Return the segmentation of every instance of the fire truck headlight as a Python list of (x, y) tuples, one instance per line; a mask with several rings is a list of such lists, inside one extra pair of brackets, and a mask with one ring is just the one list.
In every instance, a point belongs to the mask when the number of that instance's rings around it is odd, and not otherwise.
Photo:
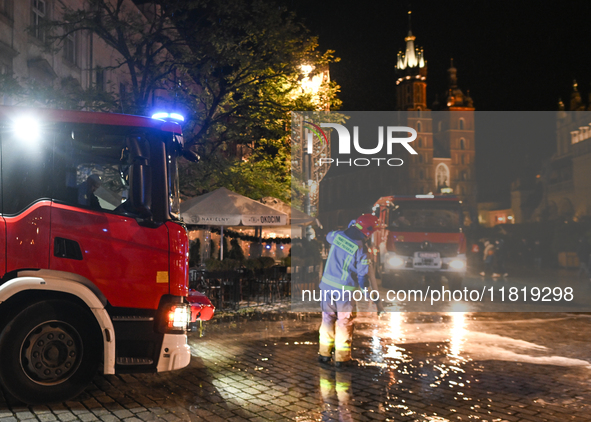
[(39, 121), (29, 116), (23, 116), (16, 119), (13, 123), (13, 130), (16, 138), (26, 142), (37, 142), (39, 139), (41, 134), (40, 125)]
[(388, 259), (388, 265), (392, 267), (399, 267), (404, 265), (404, 260), (397, 256), (393, 256)]
[(449, 267), (458, 270), (463, 269), (467, 266), (466, 265), (465, 261), (457, 259), (455, 260), (454, 260), (449, 263)]

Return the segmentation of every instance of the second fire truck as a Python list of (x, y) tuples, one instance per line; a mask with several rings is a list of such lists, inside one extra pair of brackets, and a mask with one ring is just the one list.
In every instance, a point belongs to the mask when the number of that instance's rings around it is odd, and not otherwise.
[(377, 276), (381, 278), (384, 285), (391, 285), (399, 281), (438, 281), (445, 277), (451, 288), (460, 288), (466, 269), (466, 237), (463, 231), (463, 214), (460, 201), (457, 197), (446, 195), (418, 195), (414, 196), (388, 196), (380, 198), (373, 207), (374, 214), (378, 216), (380, 229), (372, 235), (372, 250)]

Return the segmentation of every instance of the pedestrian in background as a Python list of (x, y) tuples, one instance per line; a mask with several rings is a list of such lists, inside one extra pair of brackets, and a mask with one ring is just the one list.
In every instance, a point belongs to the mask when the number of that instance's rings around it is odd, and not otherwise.
[(351, 223), (345, 231), (332, 231), (327, 236), (327, 241), (331, 246), (320, 286), (322, 297), (321, 307), (322, 311), (322, 324), (319, 331), (319, 362), (325, 364), (331, 361), (333, 347), (335, 366), (338, 368), (354, 364), (351, 359), (351, 347), (355, 306), (351, 298), (354, 291), (358, 288), (362, 289), (371, 287), (368, 280), (369, 262), (364, 242), (375, 230), (378, 222), (376, 217), (370, 214), (363, 214)]
[(495, 249), (495, 244), (489, 240), (485, 240), (484, 244), (483, 255), (483, 259), (485, 266), (484, 270), (479, 274), (484, 277), (485, 276), (492, 273), (493, 269)]
[(509, 275), (506, 271), (506, 265), (507, 253), (504, 240), (502, 239), (497, 239), (495, 242), (494, 265), (494, 271), (492, 277), (499, 277), (501, 276), (506, 277)]

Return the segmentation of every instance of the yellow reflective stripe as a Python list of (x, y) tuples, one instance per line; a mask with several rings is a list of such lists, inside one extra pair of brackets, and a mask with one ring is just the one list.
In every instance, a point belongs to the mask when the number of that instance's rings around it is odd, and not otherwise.
[(320, 387), (323, 388), (331, 389), (334, 388), (333, 384), (330, 380), (324, 379), (320, 379)]
[(348, 267), (352, 259), (352, 257), (350, 254), (345, 260), (341, 276), (341, 280), (346, 280), (346, 279), (348, 275)]
[(346, 290), (350, 290), (352, 291), (357, 290), (357, 287), (353, 286), (344, 285), (334, 281), (330, 280), (327, 276), (323, 276), (322, 278), (322, 282), (338, 289), (344, 288)]
[(331, 346), (334, 345), (334, 338), (330, 337), (327, 333), (321, 331), (319, 335), (319, 343), (322, 345), (327, 345)]
[(335, 238), (333, 242), (333, 244), (346, 252), (351, 255), (356, 254), (354, 253), (358, 250), (359, 246), (350, 240), (339, 234)]
[(351, 346), (342, 346), (338, 347), (335, 347), (336, 351), (347, 351), (351, 350)]
[[(347, 391), (349, 388), (351, 384), (346, 382), (337, 382), (336, 385), (336, 391)], [(322, 383), (322, 380), (321, 381)]]
[(369, 265), (369, 260), (367, 259), (362, 259), (361, 262), (362, 265)]

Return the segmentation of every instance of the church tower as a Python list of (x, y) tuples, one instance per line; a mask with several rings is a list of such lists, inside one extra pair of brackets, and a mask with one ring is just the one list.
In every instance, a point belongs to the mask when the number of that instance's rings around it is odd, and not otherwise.
[(443, 101), (434, 103), (432, 109), (438, 111), (433, 113), (434, 141), (434, 163), (436, 192), (449, 192), (459, 196), (469, 208), (476, 209), (477, 201), (477, 192), (475, 162), (475, 110), (473, 102), (468, 90), (465, 95), (458, 85), (457, 71), (451, 58), (451, 64), (448, 70), (448, 85), (447, 90), (442, 97)]
[(405, 38), (406, 44), (406, 48), (404, 52), (398, 51), (396, 69), (398, 78), (396, 82), (397, 110), (403, 111), (418, 110), (427, 110), (426, 85), (427, 67), (422, 48), (415, 47), (414, 42), (416, 38), (412, 33), (411, 26), (411, 13), (409, 10), (409, 29), (408, 34)]

